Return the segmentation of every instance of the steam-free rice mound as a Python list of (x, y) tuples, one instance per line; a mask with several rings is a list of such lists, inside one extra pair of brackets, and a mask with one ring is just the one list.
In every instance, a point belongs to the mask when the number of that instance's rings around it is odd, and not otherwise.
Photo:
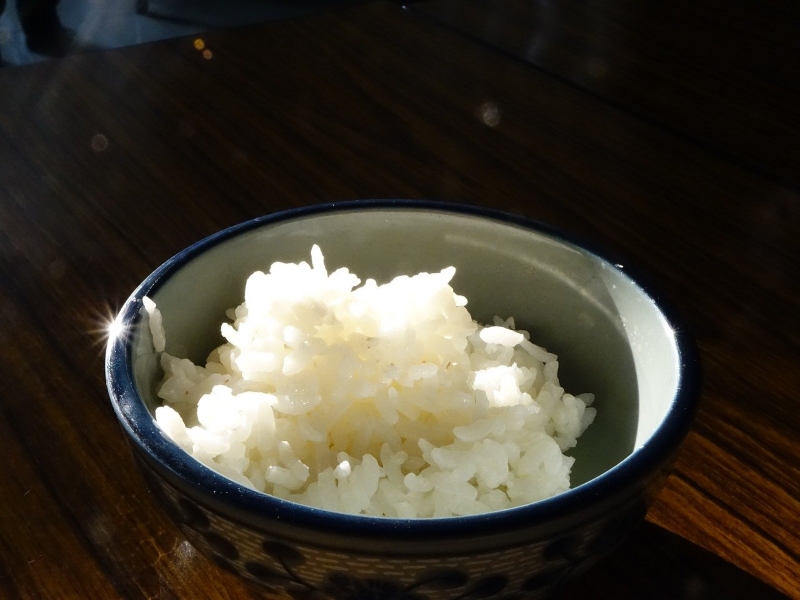
[[(168, 437), (203, 464), (248, 487), (289, 500), (333, 511), (405, 518), (465, 515), (507, 508), (545, 499), (568, 489), (573, 458), (564, 455), (594, 419), (593, 394), (568, 395), (559, 384), (557, 356), (532, 343), (526, 331), (516, 331), (512, 317), (484, 327), (472, 320), (464, 299), (449, 286), (456, 269), (399, 277), (381, 286), (370, 278), (364, 284), (344, 267), (328, 274), (320, 248), (313, 246), (310, 264), (273, 263), (268, 274), (256, 272), (247, 280), (244, 303), (227, 313), (231, 323), (223, 323), (220, 331), (227, 342), (211, 352), (205, 366), (161, 352), (164, 379), (157, 393), (165, 404), (156, 409), (156, 421)], [(159, 312), (150, 299), (144, 299), (157, 351), (163, 351), (165, 340)]]

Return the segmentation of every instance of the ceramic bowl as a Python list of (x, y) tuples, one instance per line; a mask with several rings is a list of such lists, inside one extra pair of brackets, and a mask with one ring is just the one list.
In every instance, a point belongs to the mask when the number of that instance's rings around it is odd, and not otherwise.
[[(577, 574), (613, 548), (639, 522), (664, 479), (673, 453), (688, 431), (699, 400), (699, 364), (693, 343), (677, 316), (641, 278), (563, 235), (522, 217), (473, 207), (414, 201), (362, 201), (297, 209), (261, 217), (212, 235), (174, 256), (150, 275), (124, 304), (117, 320), (119, 334), (108, 342), (105, 373), (113, 407), (150, 487), (193, 545), (221, 567), (269, 588), (280, 589), (294, 597), (434, 599), (545, 597), (565, 578)], [(227, 308), (241, 304), (246, 276), (273, 263), (306, 260), (313, 243), (322, 246), (328, 267), (346, 266), (361, 277), (387, 282), (392, 276), (457, 267), (453, 288), (468, 299), (472, 317), (487, 323), (495, 314), (509, 315), (537, 341), (560, 356), (560, 379), (567, 389), (595, 392), (597, 416), (573, 453), (572, 489), (553, 498), (516, 508), (474, 516), (409, 520), (347, 515), (306, 507), (250, 490), (202, 466), (163, 435), (154, 422), (157, 382), (162, 378), (142, 306), (143, 295), (154, 299), (162, 311), (170, 353), (201, 362), (220, 341), (219, 328)]]

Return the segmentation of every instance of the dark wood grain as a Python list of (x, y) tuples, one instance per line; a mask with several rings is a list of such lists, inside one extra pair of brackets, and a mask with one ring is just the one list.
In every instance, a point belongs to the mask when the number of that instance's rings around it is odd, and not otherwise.
[(800, 152), (795, 143), (800, 132), (796, 106), (800, 68), (798, 37), (800, 30), (800, 5), (783, 0), (729, 2), (678, 0), (660, 3), (609, 0), (552, 2), (532, 2), (525, 0), (432, 0), (411, 6), (415, 10), (430, 16), (440, 23), (480, 40), (532, 65), (556, 79), (585, 90), (603, 100), (725, 156), (742, 167), (792, 183), (795, 190), (800, 184)]
[(765, 600), (781, 600), (787, 597), (764, 584), (715, 555), (649, 522), (645, 522), (612, 554), (590, 570), (579, 580), (567, 586), (557, 598), (564, 600), (580, 600), (584, 599), (609, 600), (693, 600), (741, 598), (759, 598)]
[[(629, 46), (615, 46), (616, 53), (684, 86), (743, 123), (737, 131), (727, 131), (722, 115), (707, 132), (698, 130), (680, 114), (610, 101), (606, 94), (547, 71), (454, 26), (431, 19), (440, 0), (406, 9), (382, 2), (306, 18), (204, 35), (205, 57), (190, 38), (0, 70), (0, 398), (0, 444), (9, 458), (0, 468), (0, 596), (12, 598), (247, 598), (255, 593), (195, 554), (156, 507), (135, 469), (106, 397), (102, 367), (103, 325), (138, 283), (161, 262), (194, 241), (231, 224), (288, 207), (341, 199), (396, 197), (432, 198), (491, 206), (550, 222), (644, 269), (676, 304), (698, 337), (705, 368), (704, 404), (664, 490), (648, 514), (649, 524), (619, 551), (564, 593), (565, 597), (630, 598), (736, 598), (800, 596), (800, 368), (800, 286), (800, 204), (792, 166), (800, 138), (782, 103), (800, 100), (788, 77), (790, 62), (777, 62), (771, 72), (787, 86), (770, 105), (771, 85), (751, 77), (748, 95), (737, 91), (736, 73), (726, 67), (706, 84), (690, 67), (682, 72)], [(660, 14), (618, 4), (614, 9), (654, 30), (665, 26)], [(766, 4), (753, 12), (779, 34), (791, 26)], [(729, 27), (707, 22), (708, 44), (726, 42)], [(488, 14), (514, 40), (516, 26), (501, 12)], [(665, 546), (675, 561), (659, 560)]]

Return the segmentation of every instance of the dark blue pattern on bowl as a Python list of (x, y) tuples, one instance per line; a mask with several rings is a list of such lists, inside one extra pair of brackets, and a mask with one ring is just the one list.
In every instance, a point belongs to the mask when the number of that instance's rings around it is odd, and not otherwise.
[[(130, 335), (110, 340), (105, 362), (110, 397), (123, 429), (156, 497), (193, 544), (223, 568), (268, 587), (279, 587), (296, 597), (383, 597), (440, 599), (525, 596), (544, 597), (565, 577), (580, 571), (614, 546), (643, 514), (661, 484), (675, 449), (687, 432), (699, 399), (699, 364), (694, 344), (683, 323), (658, 293), (625, 261), (625, 274), (661, 314), (678, 351), (679, 381), (667, 414), (644, 445), (607, 472), (555, 498), (509, 510), (477, 516), (409, 521), (336, 514), (301, 506), (243, 488), (190, 458), (161, 434), (136, 386)], [(490, 230), (506, 228), (546, 237), (601, 261), (600, 254), (548, 227), (521, 217), (473, 207), (426, 202), (390, 200), (347, 203), (304, 208), (256, 219), (211, 236), (173, 257), (148, 277), (125, 304), (118, 318), (127, 329), (141, 325), (141, 297), (155, 293), (191, 262), (248, 233), (307, 219), (339, 215), (356, 217), (387, 210), (429, 215), (431, 220), (474, 219), (490, 223)]]
[[(193, 544), (218, 566), (270, 589), (282, 589), (298, 600), (465, 600), (492, 597), (504, 600), (547, 597), (557, 585), (579, 567), (584, 568), (606, 554), (643, 516), (643, 505), (639, 500), (610, 515), (590, 528), (581, 528), (556, 539), (527, 545), (517, 554), (521, 562), (475, 560), (475, 554), (444, 556), (403, 576), (404, 565), (396, 563), (389, 568), (377, 561), (378, 557), (354, 553), (344, 558), (340, 552), (306, 543), (290, 544), (243, 524), (226, 520), (197, 504), (166, 485), (147, 468), (149, 485), (168, 513)], [(362, 577), (356, 571), (365, 564), (374, 572)], [(319, 560), (330, 550), (332, 556)], [(406, 563), (414, 565), (413, 556)]]

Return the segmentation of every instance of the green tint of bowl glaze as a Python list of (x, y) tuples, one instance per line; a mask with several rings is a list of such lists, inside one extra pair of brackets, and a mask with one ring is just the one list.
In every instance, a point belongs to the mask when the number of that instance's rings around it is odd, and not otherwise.
[[(572, 393), (593, 392), (598, 416), (574, 449), (573, 487), (585, 483), (618, 464), (649, 437), (666, 413), (677, 383), (677, 354), (667, 326), (653, 302), (622, 271), (597, 256), (550, 235), (480, 217), (386, 208), (360, 212), (328, 213), (268, 224), (222, 242), (193, 259), (158, 288), (153, 297), (162, 312), (167, 336), (167, 352), (203, 363), (209, 351), (223, 342), (219, 332), (227, 309), (242, 303), (246, 278), (256, 270), (267, 270), (272, 263), (308, 261), (313, 243), (321, 246), (329, 271), (344, 266), (363, 279), (374, 278), (381, 284), (398, 275), (437, 271), (452, 265), (457, 269), (452, 285), (456, 292), (468, 298), (471, 315), (484, 324), (495, 315), (516, 318), (517, 327), (529, 330), (532, 340), (559, 355), (561, 384)], [(149, 334), (141, 341), (135, 366), (137, 386), (152, 411), (158, 403), (154, 385), (161, 375), (151, 350)]]
[[(491, 597), (540, 599), (550, 596), (562, 581), (582, 571), (615, 546), (639, 522), (665, 478), (675, 450), (687, 433), (699, 400), (699, 366), (694, 345), (675, 314), (620, 267), (536, 222), (494, 211), (436, 203), (389, 200), (346, 203), (304, 208), (271, 215), (222, 231), (181, 252), (152, 273), (124, 304), (117, 319), (123, 334), (108, 341), (106, 375), (112, 405), (155, 497), (196, 548), (220, 566), (273, 591), (280, 588), (295, 597), (442, 600)], [(309, 261), (312, 244), (322, 247), (329, 271), (344, 266), (362, 278), (386, 282), (398, 275), (457, 267), (452, 287), (468, 299), (470, 312), (480, 323), (511, 316), (534, 340), (559, 356), (561, 384), (571, 393), (594, 392), (597, 417), (573, 451), (572, 489), (551, 499), (503, 511), (438, 519), (394, 519), (335, 513), (284, 501), (243, 487), (198, 463), (170, 441), (155, 425), (156, 389), (162, 376), (142, 305), (142, 296), (153, 297), (162, 313), (169, 353), (203, 364), (208, 353), (223, 341), (219, 330), (227, 309), (242, 303), (247, 276), (276, 262)]]

